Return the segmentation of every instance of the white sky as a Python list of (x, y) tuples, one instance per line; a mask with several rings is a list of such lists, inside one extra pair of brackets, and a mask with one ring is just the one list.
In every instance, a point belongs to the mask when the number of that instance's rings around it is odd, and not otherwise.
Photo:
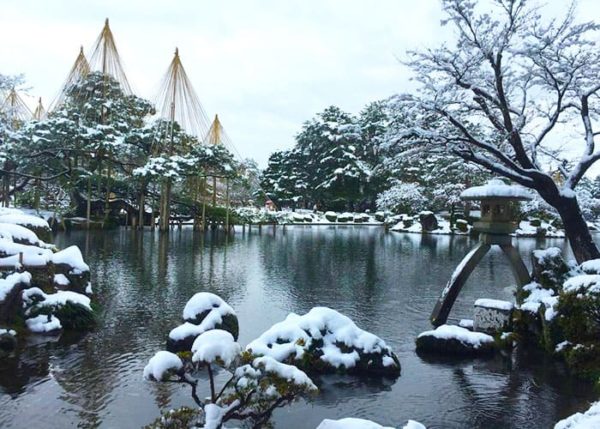
[[(410, 72), (397, 61), (409, 49), (436, 45), (449, 31), (440, 27), (441, 12), (438, 0), (244, 0), (203, 1), (199, 0), (0, 0), (0, 73), (9, 74), (25, 73), (31, 96), (41, 96), (46, 106), (54, 98), (74, 61), (81, 44), (88, 54), (107, 16), (129, 80), (138, 95), (152, 99), (177, 45), (184, 65), (209, 117), (217, 113), (235, 146), (244, 157), (253, 157), (264, 167), (270, 153), (276, 150), (290, 148), (303, 122), (332, 104), (356, 114), (365, 104), (410, 89)], [(600, 18), (600, 2), (593, 0), (579, 0), (579, 17), (589, 20)], [(564, 8), (565, 0), (547, 0), (551, 8)]]

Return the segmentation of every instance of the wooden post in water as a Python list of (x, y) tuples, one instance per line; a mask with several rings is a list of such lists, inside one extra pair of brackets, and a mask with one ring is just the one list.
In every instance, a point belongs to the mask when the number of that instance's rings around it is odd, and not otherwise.
[(86, 213), (87, 227), (88, 231), (90, 229), (91, 215), (91, 197), (92, 199), (91, 192), (91, 176), (88, 176), (88, 183), (87, 190), (88, 194), (87, 203)]
[(229, 228), (229, 209), (230, 205), (229, 196), (229, 178), (226, 178), (226, 211), (225, 226), (226, 232), (228, 235), (230, 231)]

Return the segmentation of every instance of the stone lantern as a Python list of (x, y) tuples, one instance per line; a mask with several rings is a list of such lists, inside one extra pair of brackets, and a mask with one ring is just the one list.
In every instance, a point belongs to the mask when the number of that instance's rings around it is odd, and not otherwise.
[(465, 256), (452, 275), (435, 306), (431, 316), (432, 325), (438, 326), (445, 323), (456, 298), (472, 271), (493, 245), (499, 246), (510, 262), (513, 273), (519, 288), (530, 282), (530, 277), (527, 269), (517, 250), (513, 247), (511, 234), (517, 229), (518, 223), (516, 205), (519, 201), (531, 200), (532, 196), (522, 186), (507, 185), (499, 179), (489, 180), (485, 185), (467, 189), (461, 195), (461, 199), (467, 201), (481, 201), (481, 219), (473, 224), (473, 229), (479, 233), (479, 244)]

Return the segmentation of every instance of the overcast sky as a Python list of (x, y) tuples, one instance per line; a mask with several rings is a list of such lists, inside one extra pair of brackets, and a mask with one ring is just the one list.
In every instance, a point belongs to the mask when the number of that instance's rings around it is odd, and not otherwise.
[[(303, 122), (332, 104), (356, 114), (365, 104), (410, 89), (410, 72), (398, 61), (408, 49), (431, 46), (448, 37), (448, 29), (440, 27), (441, 12), (438, 0), (325, 1), (251, 0), (240, 1), (160, 0), (2, 0), (0, 11), (0, 74), (24, 73), (32, 96), (41, 96), (46, 106), (54, 98), (74, 61), (82, 44), (87, 55), (108, 17), (129, 80), (138, 95), (153, 99), (175, 49), (178, 46), (183, 63), (209, 117), (218, 114), (229, 136), (242, 156), (254, 158), (264, 167), (270, 153), (276, 150), (290, 148)], [(578, 9), (581, 19), (600, 19), (600, 1), (580, 0)], [(551, 9), (564, 8), (565, 0), (548, 0)]]

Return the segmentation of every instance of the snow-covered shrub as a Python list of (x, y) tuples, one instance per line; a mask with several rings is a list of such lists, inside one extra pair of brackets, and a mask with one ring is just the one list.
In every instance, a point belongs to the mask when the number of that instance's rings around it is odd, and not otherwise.
[(536, 192), (531, 200), (522, 202), (519, 207), (521, 218), (534, 218), (541, 219), (547, 221), (551, 221), (556, 220), (559, 218), (558, 214), (554, 208), (547, 203), (546, 203)]
[(582, 213), (585, 220), (589, 221), (593, 221), (597, 220), (600, 215), (600, 199), (594, 197), (590, 191), (586, 189), (578, 189), (576, 192), (578, 202)]
[(479, 332), (472, 332), (467, 329), (458, 326), (448, 325), (442, 325), (433, 330), (422, 332), (417, 338), (416, 345), (418, 352), (433, 353), (438, 353), (444, 355), (479, 355), (492, 353), (494, 350), (494, 340), (492, 336)]
[(214, 294), (206, 292), (201, 292), (194, 295), (186, 304), (183, 311), (183, 324), (170, 331), (167, 343), (167, 350), (173, 352), (186, 351), (190, 350), (194, 341), (200, 334), (213, 329), (222, 329), (227, 331), (237, 340), (239, 330), (238, 319), (233, 309), (223, 300), (218, 296)]
[(274, 325), (246, 347), (252, 354), (268, 356), (285, 363), (296, 365), (308, 372), (330, 372), (371, 373), (395, 376), (400, 375), (400, 363), (397, 357), (382, 339), (357, 327), (351, 319), (330, 308), (322, 307), (315, 307), (306, 314), (301, 316), (292, 313), (283, 321)]
[[(197, 294), (189, 301), (184, 310), (184, 319), (204, 325), (205, 331), (197, 335), (190, 350), (176, 354), (166, 351), (159, 351), (150, 359), (144, 370), (144, 378), (148, 380), (177, 382), (190, 385), (192, 397), (199, 409), (195, 412), (187, 408), (165, 413), (148, 427), (153, 428), (188, 427), (193, 426), (216, 429), (221, 428), (222, 424), (232, 419), (249, 421), (253, 427), (260, 427), (266, 423), (275, 409), (291, 403), (300, 396), (317, 392), (317, 388), (308, 376), (296, 367), (279, 362), (268, 356), (256, 356), (243, 350), (231, 333), (221, 329), (216, 329), (224, 315), (232, 314), (233, 310), (218, 296), (210, 294)], [(205, 369), (209, 378), (210, 394), (209, 398), (201, 399), (197, 392), (199, 381), (194, 375)], [(216, 385), (215, 372), (220, 369), (230, 373), (228, 380), (221, 386)], [(175, 422), (182, 426), (172, 426)]]
[(90, 298), (82, 294), (71, 291), (58, 291), (53, 294), (47, 294), (37, 287), (33, 287), (23, 291), (22, 297), (25, 310), (26, 322), (33, 318), (37, 322), (30, 322), (38, 325), (43, 319), (35, 319), (41, 316), (45, 316), (48, 322), (55, 320), (52, 325), (58, 329), (62, 327), (69, 329), (88, 329), (94, 327), (96, 323), (96, 318), (90, 304), (91, 302)]
[(392, 187), (379, 194), (376, 201), (377, 209), (384, 211), (388, 210), (397, 213), (416, 213), (426, 209), (427, 201), (421, 186), (415, 183), (408, 183), (396, 182)]

